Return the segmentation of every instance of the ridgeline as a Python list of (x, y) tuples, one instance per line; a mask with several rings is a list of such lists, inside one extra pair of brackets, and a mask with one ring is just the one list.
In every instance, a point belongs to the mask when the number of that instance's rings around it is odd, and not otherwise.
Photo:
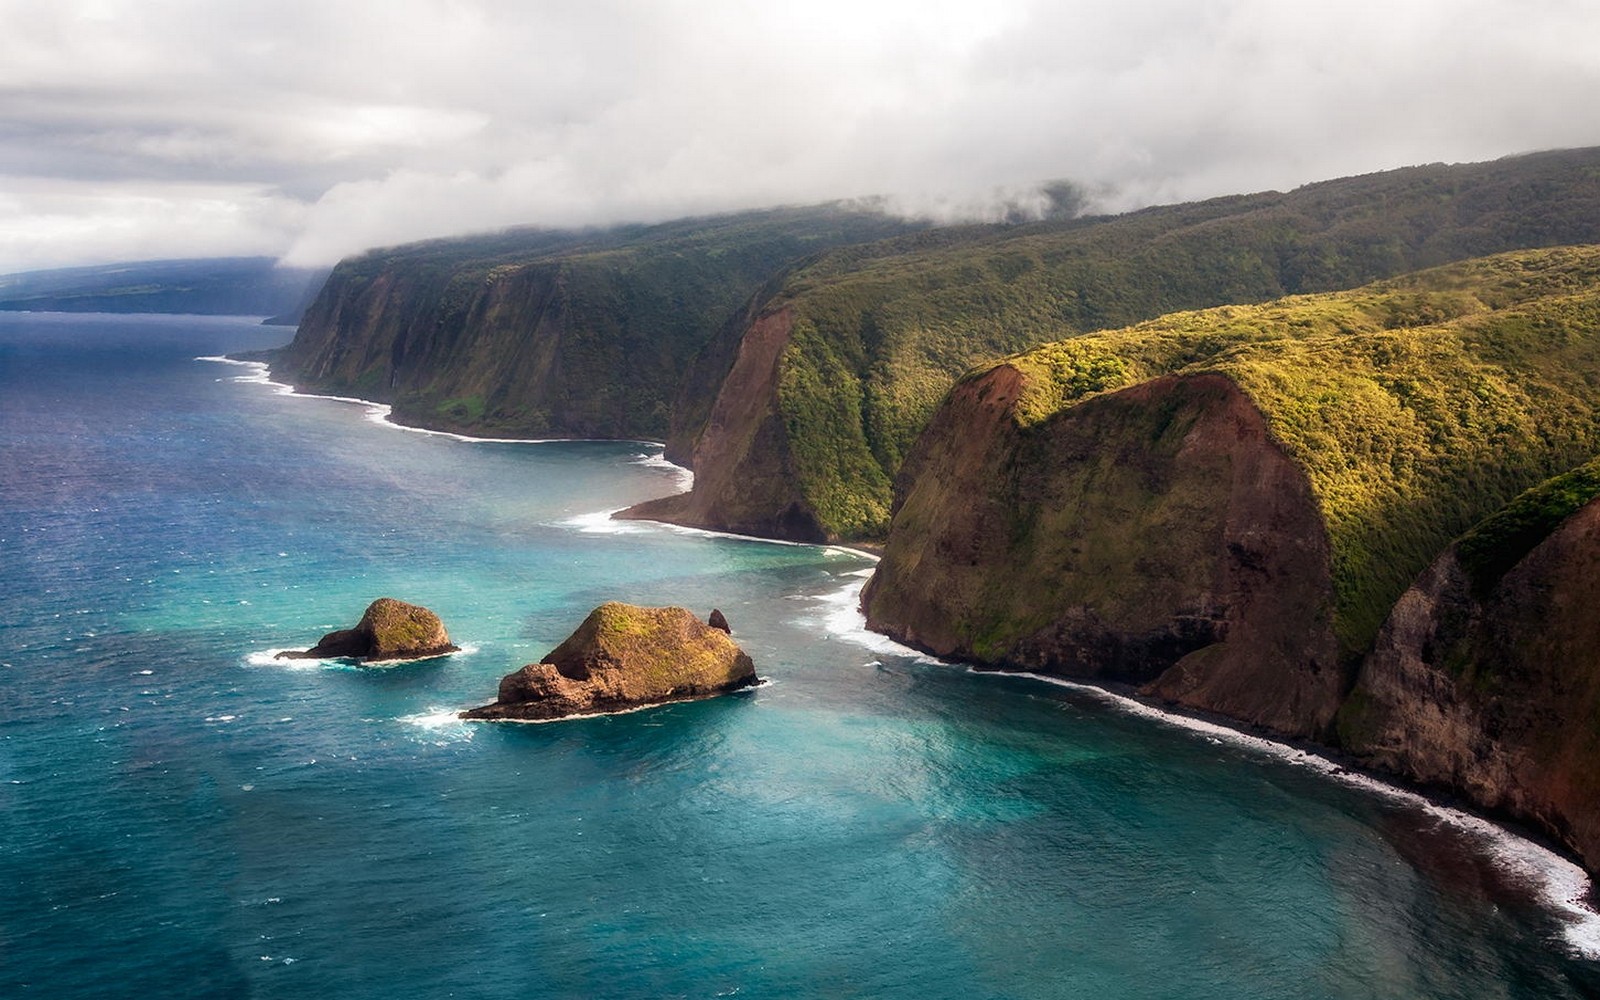
[(328, 274), (325, 270), (279, 267), (271, 257), (250, 257), (144, 261), (24, 272), (0, 276), (0, 311), (155, 313), (267, 316), (270, 323), (295, 324), (310, 297)]
[(753, 310), (746, 328), (724, 330), (741, 342), (720, 352), (733, 359), (708, 426), (686, 407), (671, 440), (698, 476), (694, 493), (640, 506), (639, 515), (796, 540), (880, 540), (887, 528), (893, 481), (904, 456), (955, 378), (975, 364), (1082, 333), (1117, 328), (1179, 310), (1265, 301), (1289, 294), (1346, 289), (1418, 269), (1510, 250), (1600, 241), (1600, 149), (1517, 157), (1483, 164), (1417, 167), (1311, 185), (1287, 194), (1268, 193), (1151, 209), (1119, 217), (934, 230), (860, 247), (841, 248), (796, 271)]

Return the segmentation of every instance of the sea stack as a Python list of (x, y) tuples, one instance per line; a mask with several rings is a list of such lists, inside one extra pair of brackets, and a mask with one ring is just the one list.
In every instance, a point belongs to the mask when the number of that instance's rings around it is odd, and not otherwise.
[(573, 634), (537, 663), (527, 665), (501, 679), (496, 702), (461, 713), (464, 719), (538, 721), (627, 710), (660, 704), (711, 697), (754, 685), (758, 680), (751, 660), (724, 631), (702, 622), (682, 607), (648, 608), (608, 601), (594, 610)]
[(390, 598), (380, 598), (369, 605), (358, 624), (354, 628), (333, 631), (324, 635), (316, 645), (304, 651), (285, 651), (277, 655), (278, 659), (331, 658), (350, 658), (373, 664), (430, 658), (457, 651), (459, 647), (453, 644), (439, 616), (429, 609)]

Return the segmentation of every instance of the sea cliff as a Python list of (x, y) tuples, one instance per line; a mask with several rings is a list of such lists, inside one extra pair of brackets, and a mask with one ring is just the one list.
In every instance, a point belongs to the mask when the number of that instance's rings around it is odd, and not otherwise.
[(1379, 635), (1339, 716), (1340, 744), (1366, 764), (1457, 795), (1542, 828), (1580, 855), (1593, 871), (1600, 865), (1600, 629), (1600, 463), (1592, 463), (1533, 489), (1469, 533), (1436, 560), (1400, 598)]
[(675, 408), (681, 435), (694, 436), (723, 375), (716, 352), (699, 355), (723, 325), (743, 318), (743, 308), (775, 276), (829, 247), (907, 232), (918, 225), (876, 213), (823, 205), (592, 231), (517, 230), (378, 250), (339, 263), (307, 311), (293, 341), (272, 360), (275, 374), (305, 390), (355, 396), (392, 404), (395, 418), (412, 425), (491, 436), (665, 439), (674, 432)]
[(1579, 612), (1596, 594), (1589, 508), (1551, 516), (1537, 489), (1567, 498), (1557, 477), (1600, 451), (1600, 247), (1518, 252), (1440, 268), (1346, 292), (1194, 312), (1045, 346), (968, 375), (954, 388), (905, 463), (884, 558), (862, 598), (871, 626), (918, 647), (983, 666), (1133, 684), (1150, 697), (1351, 750), (1376, 767), (1460, 793), (1479, 805), (1522, 818), (1565, 840), (1595, 868), (1600, 800), (1580, 778), (1596, 761), (1589, 686), (1600, 643)]
[(754, 308), (736, 349), (720, 348), (733, 364), (713, 396), (711, 421), (678, 429), (678, 456), (692, 458), (697, 478), (692, 496), (636, 510), (640, 515), (800, 540), (882, 540), (887, 529), (894, 481), (908, 452), (954, 382), (974, 365), (1060, 339), (1148, 320), (1174, 311), (1271, 300), (1284, 295), (1346, 289), (1431, 266), (1512, 250), (1600, 241), (1600, 150), (1575, 150), (1465, 165), (1416, 167), (1310, 185), (1288, 193), (1270, 192), (1138, 211), (1127, 215), (933, 230), (831, 251), (791, 273)]

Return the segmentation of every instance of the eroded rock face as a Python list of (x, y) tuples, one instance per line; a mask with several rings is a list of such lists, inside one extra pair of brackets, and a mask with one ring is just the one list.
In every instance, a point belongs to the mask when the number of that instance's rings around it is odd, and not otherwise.
[(574, 633), (537, 663), (527, 665), (501, 679), (496, 702), (461, 714), (466, 719), (536, 721), (616, 711), (714, 696), (754, 685), (758, 680), (751, 660), (724, 631), (702, 622), (683, 607), (645, 608), (610, 601), (594, 610)]
[(1486, 590), (1474, 588), (1454, 549), (1441, 556), (1399, 600), (1364, 665), (1338, 725), (1344, 747), (1366, 764), (1459, 794), (1480, 806), (1507, 813), (1543, 829), (1577, 852), (1591, 871), (1600, 870), (1600, 700), (1600, 502), (1595, 499), (1564, 520), (1557, 529)]
[(1033, 426), (1022, 426), (1014, 413), (1025, 375), (1004, 364), (956, 387), (906, 463), (885, 555), (862, 598), (870, 627), (932, 653), (992, 667), (1139, 685), (1147, 693), (1296, 736), (1327, 733), (1343, 688), (1332, 624), (1332, 592), (1327, 535), (1304, 473), (1270, 437), (1264, 416), (1231, 379), (1215, 374), (1159, 378), (1071, 406)]
[(615, 515), (620, 518), (656, 520), (696, 527), (807, 542), (825, 542), (829, 538), (800, 494), (784, 423), (777, 401), (777, 385), (782, 357), (792, 334), (793, 310), (781, 309), (757, 317), (739, 343), (737, 354), (694, 450), (691, 465), (697, 475), (691, 492), (642, 502)]
[(428, 658), (456, 651), (440, 618), (429, 609), (390, 598), (380, 598), (369, 605), (356, 627), (327, 633), (313, 648), (300, 652), (286, 651), (277, 655), (281, 659), (316, 658), (355, 658), (370, 664)]

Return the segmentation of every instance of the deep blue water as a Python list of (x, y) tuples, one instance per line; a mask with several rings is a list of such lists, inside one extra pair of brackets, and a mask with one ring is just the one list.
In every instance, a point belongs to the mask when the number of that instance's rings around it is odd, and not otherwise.
[[(1567, 926), (1471, 836), (1427, 813), (1241, 747), (1111, 709), (1093, 698), (1022, 678), (983, 677), (864, 645), (839, 628), (867, 560), (843, 551), (714, 538), (641, 524), (606, 533), (595, 514), (674, 489), (675, 477), (641, 445), (472, 443), (383, 427), (351, 403), (283, 396), (201, 356), (282, 343), (287, 332), (228, 319), (0, 315), (0, 997), (697, 997), (1483, 998), (1593, 996), (1600, 973), (1566, 941)], [(715, 701), (539, 726), (453, 723), (448, 711), (491, 700), (499, 676), (549, 650), (599, 601), (723, 607), (769, 686)], [(264, 651), (308, 644), (386, 594), (434, 607), (468, 653), (385, 669), (271, 664)]]

